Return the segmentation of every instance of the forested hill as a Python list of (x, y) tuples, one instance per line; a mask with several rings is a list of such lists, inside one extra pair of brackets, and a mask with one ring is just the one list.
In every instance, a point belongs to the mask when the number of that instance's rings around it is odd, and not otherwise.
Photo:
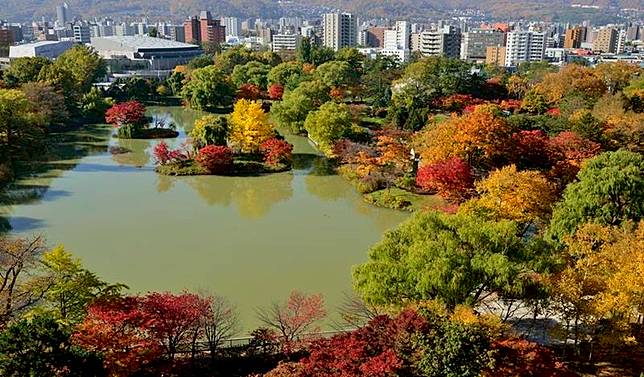
[[(475, 5), (495, 17), (516, 19), (522, 16), (549, 19), (573, 18), (591, 13), (609, 15), (605, 8), (612, 7), (644, 9), (644, 2), (640, 0), (481, 0), (474, 3), (470, 0), (294, 0), (288, 1), (266, 0), (76, 0), (66, 0), (72, 10), (72, 15), (95, 16), (121, 16), (128, 15), (137, 16), (146, 15), (150, 17), (169, 16), (179, 19), (203, 9), (210, 9), (213, 13), (249, 17), (260, 17), (267, 18), (280, 16), (285, 14), (296, 15), (309, 15), (332, 9), (340, 9), (371, 17), (407, 18), (412, 19), (438, 15), (455, 8), (471, 8)], [(2, 0), (3, 6), (0, 10), (0, 17), (15, 20), (26, 20), (55, 15), (55, 6), (60, 4), (65, 0)], [(604, 9), (598, 10), (582, 10), (578, 8), (571, 8), (570, 4), (596, 5)]]

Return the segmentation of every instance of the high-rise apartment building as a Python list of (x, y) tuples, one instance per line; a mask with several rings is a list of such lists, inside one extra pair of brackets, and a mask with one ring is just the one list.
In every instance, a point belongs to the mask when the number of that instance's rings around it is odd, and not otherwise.
[(323, 45), (336, 51), (337, 51), (345, 47), (353, 47), (357, 45), (357, 20), (354, 15), (347, 13), (330, 13), (328, 14), (324, 14), (322, 23), (323, 29)]
[(512, 31), (507, 34), (505, 65), (507, 67), (513, 67), (522, 62), (529, 62), (542, 61), (544, 57), (547, 36), (546, 33), (531, 31)]
[(87, 44), (91, 42), (91, 33), (89, 25), (85, 24), (75, 24), (73, 27), (73, 36), (74, 42), (78, 43)]
[[(202, 11), (200, 14), (199, 24), (200, 22), (200, 42), (222, 43), (226, 41), (226, 30), (225, 26), (221, 25), (220, 20), (213, 19), (209, 11)], [(239, 20), (237, 18), (237, 24), (240, 29)]]
[(505, 66), (506, 47), (496, 46), (490, 46), (486, 48), (486, 56), (485, 63), (490, 65), (499, 66)]
[(461, 37), (460, 30), (453, 26), (445, 26), (437, 30), (424, 31), (420, 33), (419, 50), (423, 55), (441, 55), (452, 58), (458, 58), (460, 55), (460, 41)]
[(192, 16), (184, 21), (184, 38), (186, 43), (194, 43), (199, 44), (201, 41), (200, 25), (199, 20), (197, 16)]
[(69, 20), (69, 16), (68, 14), (69, 8), (67, 4), (63, 2), (63, 4), (56, 7), (57, 21), (57, 25), (61, 26), (65, 25)]
[(225, 28), (225, 35), (228, 36), (240, 37), (242, 35), (240, 18), (234, 17), (224, 17), (221, 19), (221, 23)]
[(221, 25), (220, 20), (213, 19), (209, 11), (202, 11), (199, 17), (195, 16), (190, 17), (184, 21), (184, 38), (186, 43), (199, 44), (205, 42), (224, 43), (226, 35), (225, 27)]
[(593, 52), (602, 53), (617, 53), (619, 31), (615, 28), (611, 27), (605, 27), (597, 30), (597, 35), (593, 42)]
[(587, 29), (584, 27), (576, 27), (566, 30), (564, 42), (563, 47), (568, 49), (581, 48), (581, 43), (585, 41), (586, 31)]
[(460, 58), (467, 61), (480, 63), (486, 60), (487, 52), (487, 47), (501, 47), (505, 46), (505, 33), (496, 29), (471, 29), (471, 30), (462, 34), (460, 53)]
[(407, 21), (396, 21), (395, 28), (397, 49), (408, 50), (410, 49), (411, 31), (411, 24)]

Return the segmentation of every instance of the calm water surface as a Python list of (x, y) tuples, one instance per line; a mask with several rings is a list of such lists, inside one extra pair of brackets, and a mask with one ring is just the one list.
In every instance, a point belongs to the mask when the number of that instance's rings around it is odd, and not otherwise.
[[(368, 247), (380, 239), (383, 232), (405, 219), (407, 215), (400, 212), (376, 208), (364, 203), (354, 189), (340, 177), (330, 173), (326, 161), (303, 137), (286, 136), (294, 146), (294, 171), (257, 177), (166, 177), (155, 174), (151, 150), (156, 141), (111, 139), (109, 128), (102, 126), (81, 133), (60, 152), (61, 158), (36, 177), (20, 181), (7, 200), (13, 204), (1, 206), (0, 211), (16, 234), (42, 233), (51, 245), (62, 243), (82, 261), (86, 267), (108, 281), (127, 283), (133, 292), (188, 290), (210, 292), (225, 296), (238, 307), (245, 331), (258, 325), (254, 309), (285, 298), (292, 289), (324, 293), (329, 312), (334, 312), (345, 293), (351, 290), (351, 266), (366, 260)], [(182, 135), (170, 144), (177, 145), (183, 142), (198, 113), (180, 108), (150, 108), (151, 115), (173, 121)], [(132, 152), (112, 155), (107, 149), (117, 146)]]

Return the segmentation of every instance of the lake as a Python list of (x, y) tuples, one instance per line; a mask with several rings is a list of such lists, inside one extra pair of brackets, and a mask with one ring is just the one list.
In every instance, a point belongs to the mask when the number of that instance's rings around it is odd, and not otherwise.
[[(132, 292), (191, 290), (212, 293), (227, 297), (238, 308), (244, 329), (248, 332), (259, 325), (255, 314), (256, 308), (285, 299), (293, 288), (309, 293), (324, 293), (329, 313), (334, 313), (345, 292), (351, 292), (351, 266), (366, 260), (369, 247), (380, 239), (383, 232), (404, 220), (409, 215), (396, 211), (377, 208), (365, 203), (351, 185), (330, 170), (326, 161), (304, 137), (284, 135), (294, 146), (294, 169), (290, 172), (254, 177), (225, 177), (215, 176), (171, 177), (156, 175), (151, 151), (157, 140), (119, 140), (111, 137), (112, 129), (107, 126), (92, 126), (68, 136), (59, 152), (59, 160), (46, 164), (36, 176), (18, 182), (0, 207), (0, 213), (16, 235), (43, 234), (50, 245), (62, 244), (83, 262), (84, 266), (107, 281), (127, 283)], [(178, 107), (150, 107), (151, 116), (174, 122), (181, 133), (179, 138), (168, 143), (175, 146), (182, 143), (199, 113)], [(110, 154), (110, 147), (126, 148), (130, 153)]]

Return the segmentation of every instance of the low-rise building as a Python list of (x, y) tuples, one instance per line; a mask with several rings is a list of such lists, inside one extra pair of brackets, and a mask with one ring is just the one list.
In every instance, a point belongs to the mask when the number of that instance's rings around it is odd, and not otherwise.
[(195, 57), (204, 53), (199, 46), (180, 42), (146, 36), (126, 36), (118, 37), (108, 37), (92, 38), (91, 44), (106, 61), (112, 73), (123, 71), (155, 71), (160, 77), (169, 74), (176, 66), (186, 64)]
[(9, 58), (32, 57), (45, 57), (51, 59), (55, 59), (73, 46), (73, 42), (68, 40), (66, 41), (44, 41), (14, 46), (10, 46), (9, 53)]

